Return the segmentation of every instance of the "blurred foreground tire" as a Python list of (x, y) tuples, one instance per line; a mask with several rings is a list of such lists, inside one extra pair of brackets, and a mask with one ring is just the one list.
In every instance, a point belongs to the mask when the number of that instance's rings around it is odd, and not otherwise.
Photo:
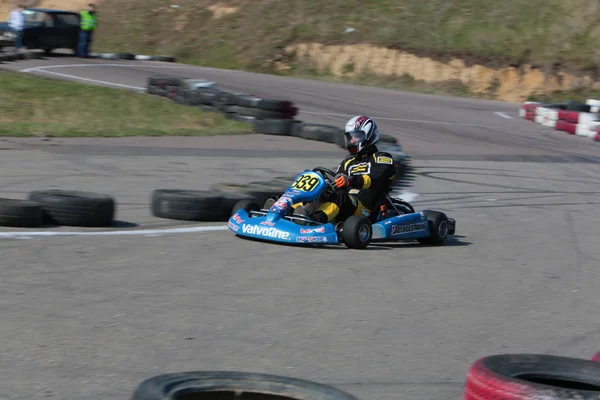
[(600, 398), (600, 363), (592, 361), (574, 358), (547, 355), (527, 354), (501, 354), (481, 358), (470, 366), (467, 376), (464, 395), (464, 400), (536, 400), (540, 399), (549, 400), (591, 400)]
[(107, 227), (112, 225), (115, 213), (115, 200), (108, 195), (96, 193), (79, 191), (57, 190), (41, 190), (37, 191), (32, 191), (29, 195), (29, 200), (39, 203), (44, 211), (45, 216), (50, 223), (68, 226), (95, 227)]
[(40, 204), (26, 200), (0, 198), (0, 226), (17, 227), (37, 227), (43, 225), (44, 213)]
[(358, 400), (356, 397), (331, 386), (283, 376), (253, 373), (228, 371), (210, 371), (184, 372), (161, 375), (145, 380), (137, 387), (130, 400), (262, 400)]

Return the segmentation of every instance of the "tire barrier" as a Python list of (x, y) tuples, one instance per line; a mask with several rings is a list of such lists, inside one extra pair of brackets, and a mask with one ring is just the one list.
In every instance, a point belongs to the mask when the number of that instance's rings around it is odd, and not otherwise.
[(38, 227), (46, 224), (64, 226), (95, 227), (109, 227), (113, 225), (116, 207), (116, 201), (111, 197), (104, 194), (80, 191), (62, 190), (37, 190), (29, 193), (28, 199), (12, 199), (0, 198), (0, 226), (17, 227)]
[(548, 104), (537, 102), (524, 102), (521, 106), (519, 112), (520, 117), (547, 127), (573, 135), (589, 138), (600, 143), (600, 100), (588, 99), (586, 103), (582, 103), (574, 101), (569, 101), (565, 103), (553, 104)]
[(332, 386), (305, 380), (283, 376), (257, 373), (230, 371), (191, 371), (159, 375), (148, 379), (140, 383), (131, 395), (131, 400), (174, 400), (191, 399), (202, 400), (219, 399), (224, 400), (247, 399), (307, 400), (359, 400), (356, 397)]
[(196, 221), (212, 221), (221, 220), (223, 198), (218, 191), (185, 190), (181, 189), (157, 189), (152, 192), (151, 201), (151, 214), (157, 217), (179, 220)]
[(52, 224), (68, 226), (95, 227), (108, 227), (112, 225), (115, 213), (115, 202), (113, 198), (108, 195), (90, 192), (59, 190), (40, 190), (29, 193), (29, 200), (40, 204), (43, 210), (46, 221)]
[[(176, 62), (175, 57), (160, 55), (156, 56), (146, 55), (138, 55), (131, 53), (124, 52), (122, 53), (94, 53), (90, 54), (90, 58), (98, 59), (117, 60), (126, 60), (149, 61), (172, 62)], [(15, 52), (17, 51), (9, 52), (0, 52), (0, 63), (5, 62), (11, 62), (23, 60), (38, 59), (44, 58), (44, 52), (32, 50), (26, 50), (28, 51)]]
[(590, 400), (600, 398), (600, 363), (588, 360), (548, 355), (526, 354), (501, 354), (481, 358), (472, 364), (467, 373), (463, 400), (490, 400), (503, 399), (507, 400), (562, 399), (571, 399)]

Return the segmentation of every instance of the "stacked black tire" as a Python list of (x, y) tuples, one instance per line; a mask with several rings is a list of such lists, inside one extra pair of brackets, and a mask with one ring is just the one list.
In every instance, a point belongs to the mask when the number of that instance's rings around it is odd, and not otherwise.
[(0, 198), (0, 226), (19, 227), (36, 227), (47, 225), (93, 227), (109, 227), (113, 225), (116, 207), (116, 201), (110, 196), (98, 193), (66, 190), (38, 190), (30, 192), (27, 200)]

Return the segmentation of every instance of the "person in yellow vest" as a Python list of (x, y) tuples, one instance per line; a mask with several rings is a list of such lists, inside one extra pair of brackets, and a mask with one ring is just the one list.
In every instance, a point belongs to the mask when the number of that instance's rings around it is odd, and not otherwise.
[(88, 6), (87, 10), (80, 11), (80, 29), (78, 45), (77, 50), (77, 57), (89, 58), (90, 45), (92, 41), (94, 32), (97, 26), (97, 18), (95, 6), (92, 2)]

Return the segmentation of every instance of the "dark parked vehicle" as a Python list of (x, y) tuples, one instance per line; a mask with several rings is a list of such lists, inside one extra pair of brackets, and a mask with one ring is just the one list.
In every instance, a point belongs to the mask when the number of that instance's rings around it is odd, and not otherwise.
[[(80, 21), (80, 15), (75, 12), (59, 10), (35, 8), (28, 8), (23, 11), (25, 15), (25, 25), (22, 38), (23, 46), (29, 49), (41, 49), (48, 53), (55, 49), (64, 48), (76, 51), (78, 40)], [(0, 24), (0, 47), (7, 46), (9, 41), (14, 42), (14, 34), (6, 21)]]

